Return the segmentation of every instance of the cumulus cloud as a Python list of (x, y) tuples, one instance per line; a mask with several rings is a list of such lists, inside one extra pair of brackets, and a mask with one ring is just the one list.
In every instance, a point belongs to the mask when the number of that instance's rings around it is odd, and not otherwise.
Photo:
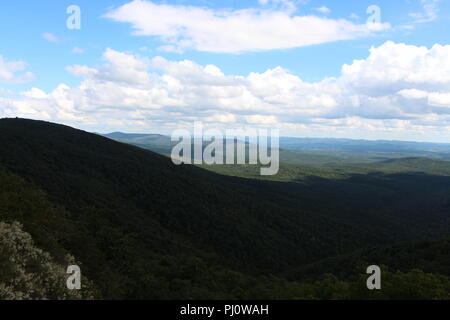
[(245, 76), (227, 75), (216, 65), (201, 65), (189, 60), (171, 61), (161, 57), (146, 58), (133, 54), (108, 49), (103, 53), (104, 64), (99, 66), (69, 66), (68, 70), (82, 79), (78, 87), (71, 87), (62, 84), (48, 94), (36, 87), (16, 98), (2, 98), (3, 116), (31, 116), (80, 125), (102, 124), (135, 131), (177, 127), (199, 120), (218, 126), (244, 125), (278, 126), (293, 133), (306, 132), (327, 132), (357, 130), (372, 132), (427, 132), (443, 130), (448, 134), (450, 130), (450, 45), (435, 45), (430, 48), (391, 42), (387, 42), (381, 46), (372, 48), (367, 58), (344, 65), (340, 76), (336, 78), (327, 78), (317, 82), (307, 82), (282, 67), (273, 68), (261, 73), (254, 72)]
[(122, 83), (134, 84), (145, 83), (148, 79), (148, 64), (145, 60), (137, 58), (131, 55), (113, 50), (109, 48), (103, 53), (103, 59), (106, 63), (105, 65), (98, 68), (90, 68), (86, 66), (82, 66), (76, 65), (67, 67), (67, 70), (74, 75), (88, 79), (100, 79)]
[(450, 81), (450, 46), (436, 44), (430, 49), (423, 46), (419, 47), (414, 45), (398, 44), (390, 41), (378, 48), (371, 48), (370, 55), (367, 59), (353, 61), (352, 65), (344, 65), (342, 71), (342, 77), (351, 86), (362, 92), (374, 95), (379, 95), (398, 90), (421, 87), (422, 88), (437, 88), (446, 90)]
[(25, 71), (27, 64), (23, 61), (7, 61), (4, 57), (0, 56), (0, 83), (13, 84), (31, 82), (34, 78), (33, 73)]
[[(306, 46), (341, 40), (346, 40), (369, 36), (374, 32), (390, 28), (389, 23), (379, 23), (375, 25), (357, 24), (345, 19), (338, 20), (310, 15), (306, 16), (296, 15), (292, 7), (288, 5), (291, 1), (275, 1), (286, 6), (281, 8), (269, 8), (232, 10), (224, 9), (220, 10), (199, 7), (159, 4), (143, 0), (135, 0), (108, 12), (105, 16), (115, 21), (131, 24), (134, 35), (158, 37), (165, 44), (162, 49), (173, 51), (181, 51), (187, 49), (210, 52), (234, 53), (278, 49), (283, 49)], [(259, 1), (263, 4), (273, 3), (273, 1)]]

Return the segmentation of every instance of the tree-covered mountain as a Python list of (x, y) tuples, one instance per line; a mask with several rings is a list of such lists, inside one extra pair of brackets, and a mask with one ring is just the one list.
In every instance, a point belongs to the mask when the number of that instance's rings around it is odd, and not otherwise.
[[(82, 265), (83, 273), (95, 288), (91, 290), (99, 297), (111, 298), (327, 298), (326, 293), (314, 291), (321, 287), (286, 279), (295, 270), (329, 258), (348, 254), (367, 247), (393, 245), (398, 242), (443, 237), (449, 234), (450, 177), (404, 173), (353, 174), (339, 179), (311, 176), (298, 182), (262, 181), (221, 175), (190, 165), (175, 166), (167, 157), (94, 134), (51, 123), (21, 119), (1, 119), (0, 124), (0, 222), (11, 224), (21, 222), (24, 232), (30, 234), (36, 245), (52, 256), (55, 263), (64, 266), (68, 254)], [(347, 287), (358, 288), (359, 280), (348, 280)], [(415, 265), (401, 269), (406, 278)], [(333, 266), (323, 267), (323, 273), (333, 272)], [(439, 276), (425, 274), (421, 279), (435, 279)], [(338, 287), (343, 283), (326, 278)]]
[(423, 270), (430, 273), (440, 274), (450, 276), (450, 238), (443, 238), (445, 239), (416, 241), (401, 243), (394, 245), (371, 247), (363, 249), (341, 256), (328, 258), (314, 263), (295, 268), (291, 271), (288, 277), (289, 279), (302, 280), (320, 279), (323, 273), (328, 272), (332, 273), (339, 278), (347, 280), (355, 277), (355, 274), (365, 266), (371, 265), (375, 263), (382, 265), (388, 266), (393, 269), (405, 272), (409, 271), (412, 267)]

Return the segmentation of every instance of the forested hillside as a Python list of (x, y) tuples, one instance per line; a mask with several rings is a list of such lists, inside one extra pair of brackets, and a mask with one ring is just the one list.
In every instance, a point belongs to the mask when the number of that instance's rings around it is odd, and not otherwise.
[[(92, 294), (104, 298), (286, 298), (371, 298), (359, 291), (361, 283), (360, 275), (366, 270), (351, 269), (356, 273), (352, 277), (337, 270), (335, 263), (324, 259), (348, 255), (368, 247), (393, 245), (400, 242), (442, 238), (449, 235), (450, 177), (425, 174), (395, 173), (352, 174), (348, 176), (329, 178), (306, 175), (301, 182), (263, 181), (226, 176), (188, 165), (176, 166), (167, 157), (97, 135), (50, 123), (20, 119), (1, 119), (0, 124), (0, 222), (20, 222), (38, 247), (49, 253), (56, 264), (65, 266), (68, 254), (81, 264), (84, 276), (92, 282)], [(390, 281), (403, 281), (402, 287), (423, 266), (419, 282), (430, 282), (431, 298), (448, 297), (448, 278), (437, 268), (426, 268), (426, 264), (405, 266), (395, 261), (372, 261), (387, 266)], [(337, 272), (346, 283), (333, 277), (311, 274), (310, 278), (298, 276), (298, 272), (314, 263), (320, 264), (322, 274)], [(393, 285), (383, 298), (401, 298), (402, 292)], [(405, 289), (404, 293), (423, 298), (419, 285), (412, 293)]]

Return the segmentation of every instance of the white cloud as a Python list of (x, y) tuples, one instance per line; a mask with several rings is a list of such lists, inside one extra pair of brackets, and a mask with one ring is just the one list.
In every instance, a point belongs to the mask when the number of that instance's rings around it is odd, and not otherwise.
[(254, 72), (245, 76), (227, 75), (216, 65), (203, 66), (188, 60), (172, 61), (159, 57), (149, 59), (128, 53), (107, 49), (103, 56), (105, 63), (100, 66), (70, 66), (67, 70), (82, 78), (80, 85), (72, 88), (62, 84), (48, 94), (35, 87), (18, 98), (0, 99), (4, 108), (0, 112), (7, 116), (31, 116), (78, 125), (110, 125), (122, 130), (127, 129), (134, 131), (162, 130), (190, 123), (195, 120), (201, 120), (216, 126), (249, 125), (277, 126), (295, 133), (326, 132), (328, 136), (355, 131), (372, 133), (380, 138), (387, 132), (400, 138), (403, 131), (420, 137), (420, 132), (442, 134), (450, 134), (450, 46), (435, 45), (430, 48), (391, 42), (387, 42), (381, 46), (372, 48), (368, 57), (343, 66), (341, 75), (336, 78), (327, 78), (317, 82), (307, 82), (279, 66), (261, 73)]
[(7, 61), (4, 57), (0, 56), (0, 83), (13, 84), (31, 82), (34, 78), (33, 73), (25, 71), (27, 64), (22, 61)]
[(439, 2), (442, 0), (420, 0), (421, 5), (423, 10), (422, 12), (418, 12), (412, 13), (410, 15), (414, 20), (415, 23), (424, 23), (431, 22), (437, 19), (439, 11)]
[(42, 38), (49, 42), (55, 43), (59, 42), (59, 38), (55, 35), (51, 33), (50, 33), (47, 32), (42, 34)]
[(48, 96), (45, 92), (40, 89), (36, 88), (33, 87), (31, 90), (26, 92), (22, 93), (23, 96), (34, 99), (44, 99), (48, 97)]
[(420, 99), (427, 98), (428, 94), (426, 91), (424, 91), (416, 89), (405, 89), (401, 90), (397, 93), (399, 94), (405, 98), (410, 99)]
[(350, 65), (343, 65), (343, 78), (348, 80), (349, 84), (355, 87), (380, 90), (381, 89), (391, 91), (399, 90), (409, 86), (427, 86), (436, 87), (447, 86), (450, 82), (450, 45), (445, 46), (437, 44), (430, 49), (423, 46), (419, 47), (413, 45), (399, 44), (389, 41), (377, 48), (372, 47), (370, 56), (366, 59), (362, 60), (356, 60)]
[(430, 92), (428, 96), (428, 101), (429, 105), (439, 107), (444, 107), (450, 110), (450, 92), (445, 93), (435, 92)]
[[(107, 13), (105, 17), (118, 21), (131, 24), (135, 35), (156, 37), (166, 44), (163, 49), (177, 51), (192, 49), (200, 51), (232, 53), (290, 48), (313, 45), (341, 40), (346, 40), (369, 36), (374, 32), (391, 28), (388, 23), (379, 24), (371, 26), (364, 24), (356, 24), (348, 20), (342, 19), (337, 20), (314, 16), (305, 16), (295, 15), (293, 8), (273, 8), (230, 10), (216, 10), (200, 7), (157, 4), (150, 1), (134, 0)], [(277, 1), (286, 5), (290, 1)]]
[(431, 106), (438, 107), (442, 107), (449, 108), (450, 112), (450, 92), (429, 92), (421, 90), (413, 89), (407, 89), (399, 91), (399, 94), (408, 99), (421, 99), (426, 103)]
[(329, 14), (331, 11), (328, 7), (324, 6), (320, 6), (322, 7), (315, 8), (315, 10), (321, 13), (325, 14)]
[(103, 59), (106, 63), (105, 65), (96, 69), (85, 66), (70, 66), (66, 69), (72, 74), (89, 79), (101, 79), (111, 81), (135, 84), (144, 83), (148, 80), (148, 62), (143, 59), (139, 59), (131, 55), (113, 50), (109, 48), (103, 53)]

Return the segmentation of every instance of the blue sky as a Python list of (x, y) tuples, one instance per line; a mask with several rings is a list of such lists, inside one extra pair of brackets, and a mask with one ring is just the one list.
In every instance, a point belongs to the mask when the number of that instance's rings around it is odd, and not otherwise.
[[(438, 55), (446, 67), (450, 18), (450, 2), (445, 0), (351, 1), (228, 0), (218, 1), (179, 1), (47, 0), (37, 1), (17, 0), (0, 4), (0, 37), (0, 100), (0, 116), (20, 115), (65, 123), (90, 130), (105, 131), (109, 130), (167, 132), (192, 120), (203, 120), (214, 126), (245, 125), (278, 126), (285, 129), (285, 134), (299, 136), (338, 136), (356, 138), (450, 141), (447, 104), (450, 87), (446, 79), (433, 82), (433, 59)], [(374, 69), (370, 56), (380, 64), (384, 53), (416, 56), (409, 65), (403, 65), (404, 79), (418, 71), (423, 77), (419, 80), (397, 81), (391, 84), (396, 90), (388, 93), (378, 78), (371, 84), (362, 83)], [(77, 5), (81, 10), (81, 30), (71, 30), (66, 27), (67, 7)], [(368, 29), (366, 22), (371, 15), (365, 11), (372, 5), (379, 6), (382, 18)], [(387, 82), (397, 73), (395, 60), (378, 66), (393, 73), (386, 72)], [(350, 110), (346, 96), (358, 101), (358, 111)], [(354, 60), (364, 61), (363, 67), (356, 67)], [(347, 73), (343, 73), (343, 65), (352, 66)], [(150, 99), (141, 103), (136, 95)], [(442, 50), (432, 49), (435, 44), (443, 46)], [(115, 91), (117, 97), (104, 96)], [(425, 46), (428, 52), (422, 53), (420, 46)]]

